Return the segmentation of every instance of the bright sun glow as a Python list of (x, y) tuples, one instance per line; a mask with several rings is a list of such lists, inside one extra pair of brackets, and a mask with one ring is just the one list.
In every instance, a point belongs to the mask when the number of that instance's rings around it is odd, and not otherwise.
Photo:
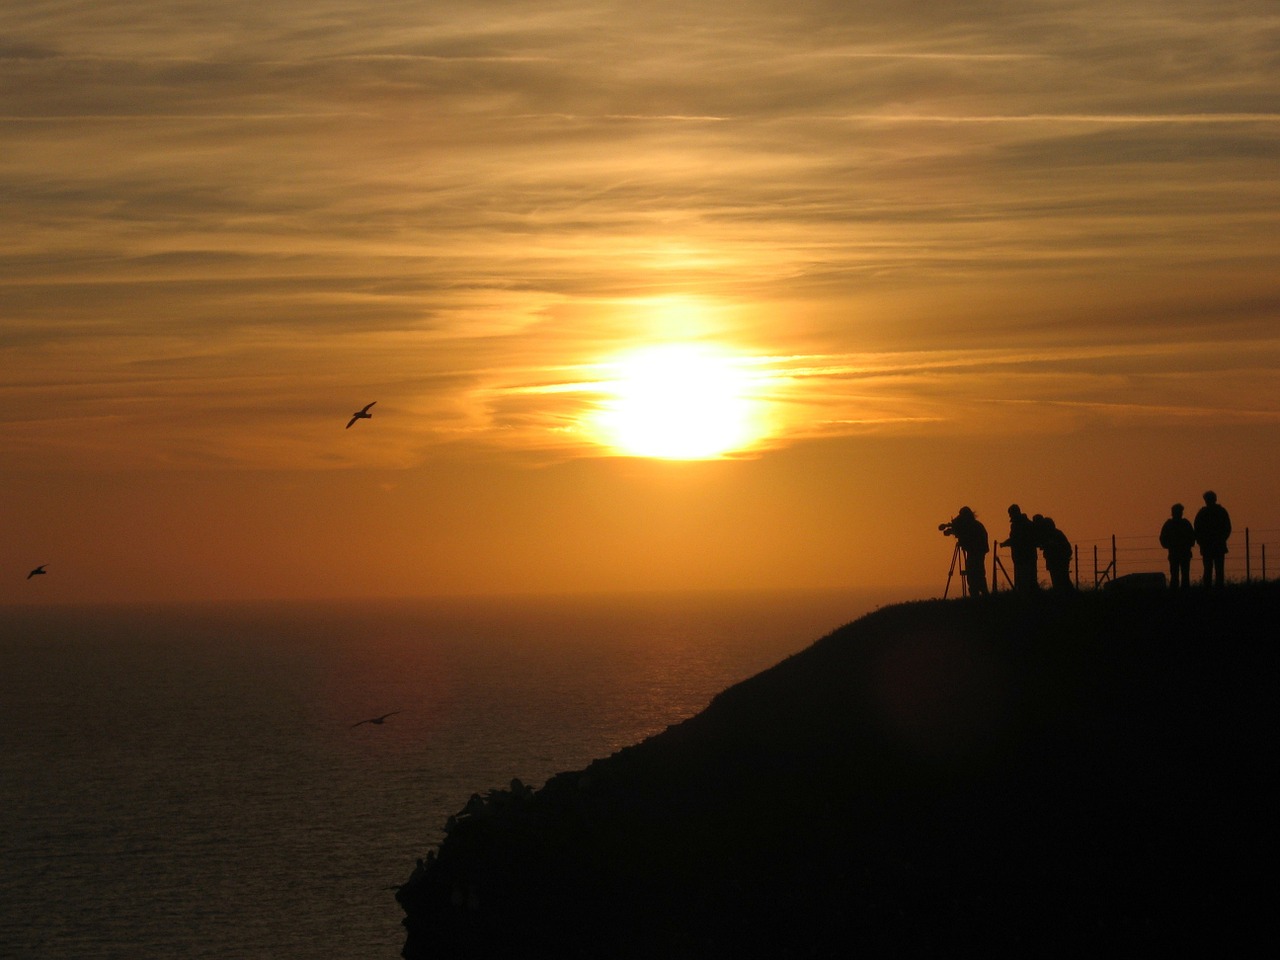
[(596, 419), (606, 445), (628, 455), (669, 459), (711, 459), (748, 446), (759, 434), (756, 412), (757, 404), (750, 394), (752, 378), (743, 358), (691, 344), (673, 344), (642, 349), (625, 355), (608, 365), (607, 397)]

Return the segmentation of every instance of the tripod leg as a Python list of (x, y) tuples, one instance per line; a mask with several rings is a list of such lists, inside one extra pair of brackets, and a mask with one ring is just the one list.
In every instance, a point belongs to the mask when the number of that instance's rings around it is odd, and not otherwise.
[[(949, 568), (943, 599), (948, 597), (949, 589), (952, 578), (956, 571), (958, 565), (961, 561), (961, 552), (959, 543), (957, 542), (954, 548)], [(965, 594), (966, 588), (963, 569), (961, 569), (961, 586), (962, 596)]]

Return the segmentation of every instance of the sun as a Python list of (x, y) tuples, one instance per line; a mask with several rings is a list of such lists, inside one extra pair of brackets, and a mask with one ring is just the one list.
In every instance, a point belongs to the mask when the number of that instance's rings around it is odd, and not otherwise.
[(759, 436), (757, 402), (751, 394), (753, 379), (746, 358), (698, 344), (668, 344), (634, 350), (605, 365), (607, 371), (603, 385), (605, 397), (594, 421), (605, 445), (624, 455), (682, 460), (713, 459), (747, 447)]

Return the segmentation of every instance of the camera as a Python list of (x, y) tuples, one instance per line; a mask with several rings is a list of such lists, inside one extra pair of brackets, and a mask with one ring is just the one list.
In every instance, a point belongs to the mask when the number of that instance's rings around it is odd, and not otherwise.
[(953, 521), (948, 521), (938, 525), (938, 530), (945, 536), (953, 536)]

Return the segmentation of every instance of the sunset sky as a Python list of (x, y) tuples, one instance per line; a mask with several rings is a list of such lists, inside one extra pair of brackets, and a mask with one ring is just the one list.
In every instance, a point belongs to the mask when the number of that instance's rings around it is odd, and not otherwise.
[[(707, 588), (942, 588), (952, 546), (936, 529), (966, 503), (1002, 538), (1010, 501), (1051, 516), (1076, 542), (1156, 534), (1175, 499), (1194, 511), (1209, 486), (1280, 571), (1280, 6), (1273, 0), (1117, 0), (537, 2), (0, 0), (0, 496), (0, 602), (284, 598)], [(371, 418), (344, 429), (352, 412), (375, 400)]]

